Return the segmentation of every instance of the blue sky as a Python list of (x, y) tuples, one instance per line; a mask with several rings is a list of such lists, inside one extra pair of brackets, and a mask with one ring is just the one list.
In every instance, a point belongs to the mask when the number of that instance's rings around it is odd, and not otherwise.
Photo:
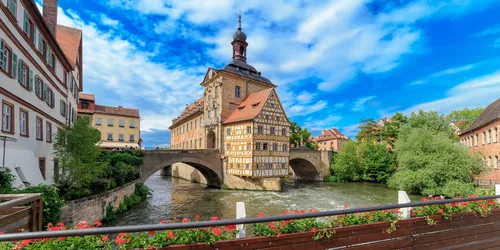
[(308, 128), (316, 135), (324, 128), (336, 127), (351, 137), (355, 136), (360, 119), (390, 116), (398, 111), (408, 114), (419, 109), (434, 110), (444, 113), (465, 107), (485, 106), (500, 97), (500, 2), (481, 0), (406, 1), (334, 0), (330, 1), (268, 0), (239, 1), (229, 0), (172, 1), (168, 0), (59, 0), (59, 23), (80, 28), (84, 30), (84, 93), (94, 93), (99, 104), (139, 108), (142, 116), (141, 135), (147, 147), (169, 144), (169, 127), (173, 117), (180, 113), (186, 104), (200, 97), (204, 89), (199, 85), (208, 67), (222, 68), (231, 61), (231, 37), (237, 26), (238, 10), (242, 11), (242, 27), (248, 38), (248, 63), (254, 66), (278, 86), (277, 91), (290, 119)]

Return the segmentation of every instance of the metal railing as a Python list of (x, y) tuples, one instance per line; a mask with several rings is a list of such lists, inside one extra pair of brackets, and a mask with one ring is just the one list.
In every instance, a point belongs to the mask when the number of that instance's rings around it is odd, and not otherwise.
[(246, 224), (263, 223), (278, 221), (302, 219), (309, 218), (333, 216), (382, 210), (387, 210), (392, 209), (424, 206), (460, 202), (465, 202), (483, 200), (500, 199), (500, 195), (482, 196), (467, 198), (462, 198), (439, 200), (423, 201), (400, 204), (394, 204), (370, 207), (327, 211), (313, 212), (301, 214), (292, 214), (276, 216), (248, 218), (240, 219), (223, 220), (164, 224), (154, 224), (108, 227), (94, 228), (74, 230), (35, 232), (19, 233), (6, 234), (0, 235), (0, 241), (16, 241), (26, 239), (36, 239), (74, 236), (97, 235), (112, 234), (134, 232), (141, 232), (195, 228), (216, 227), (220, 226)]

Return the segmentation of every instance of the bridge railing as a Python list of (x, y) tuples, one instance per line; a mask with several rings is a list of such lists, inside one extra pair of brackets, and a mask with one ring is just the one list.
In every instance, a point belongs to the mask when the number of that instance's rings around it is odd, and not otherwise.
[(447, 199), (415, 202), (400, 204), (393, 204), (378, 206), (359, 208), (351, 208), (340, 210), (323, 211), (297, 214), (291, 214), (275, 216), (235, 219), (207, 221), (180, 223), (158, 224), (152, 224), (110, 227), (90, 228), (82, 230), (49, 231), (0, 234), (0, 242), (5, 241), (18, 241), (28, 239), (55, 238), (73, 236), (100, 235), (124, 233), (135, 232), (144, 232), (170, 230), (215, 227), (234, 225), (243, 225), (259, 223), (266, 223), (280, 221), (287, 221), (301, 219), (333, 216), (353, 214), (402, 208), (410, 208), (433, 205), (487, 200), (500, 199), (500, 195), (494, 195), (490, 196), (483, 196), (464, 198)]

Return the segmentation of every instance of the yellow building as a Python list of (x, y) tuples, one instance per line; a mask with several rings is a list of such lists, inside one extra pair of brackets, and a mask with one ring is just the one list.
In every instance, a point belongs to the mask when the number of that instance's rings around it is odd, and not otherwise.
[(240, 17), (238, 29), (233, 35), (232, 47), (233, 61), (220, 70), (209, 68), (201, 84), (204, 89), (204, 96), (187, 106), (181, 114), (172, 121), (171, 130), (171, 148), (176, 149), (199, 149), (214, 148), (219, 149), (224, 159), (225, 171), (230, 174), (255, 178), (284, 176), (288, 174), (289, 142), (290, 123), (285, 113), (275, 90), (275, 85), (252, 66), (246, 63), (246, 49), (248, 45), (246, 41), (246, 35), (241, 29), (241, 17)]
[(138, 109), (124, 108), (121, 106), (115, 107), (99, 105), (95, 105), (95, 95), (80, 93), (78, 107), (78, 116), (87, 116), (90, 118), (91, 124), (101, 132), (101, 140), (99, 144), (100, 147), (110, 149), (136, 148), (140, 148), (141, 143), (140, 134), (140, 115)]

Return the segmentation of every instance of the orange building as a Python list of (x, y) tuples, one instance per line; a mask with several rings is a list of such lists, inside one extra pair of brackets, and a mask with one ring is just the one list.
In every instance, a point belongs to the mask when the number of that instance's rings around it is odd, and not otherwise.
[(495, 183), (500, 183), (500, 145), (499, 141), (500, 119), (500, 98), (495, 101), (486, 107), (479, 117), (472, 123), (470, 127), (463, 131), (460, 135), (460, 143), (468, 147), (470, 152), (479, 152), (482, 156), (488, 170), (488, 171), (484, 173), (478, 178), (480, 183), (492, 184)]
[(321, 135), (317, 137), (312, 137), (311, 140), (315, 142), (319, 147), (318, 151), (319, 150), (326, 150), (338, 152), (341, 148), (341, 145), (345, 142), (349, 140), (349, 138), (345, 135), (341, 133), (338, 129), (334, 128), (330, 128), (330, 129), (323, 130)]

